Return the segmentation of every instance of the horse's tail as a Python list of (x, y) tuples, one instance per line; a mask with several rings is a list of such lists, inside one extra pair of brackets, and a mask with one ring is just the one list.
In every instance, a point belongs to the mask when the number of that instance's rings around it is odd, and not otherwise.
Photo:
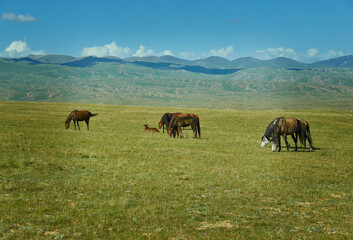
[(310, 131), (309, 123), (307, 123), (307, 131), (306, 135), (307, 133), (307, 138), (309, 142), (309, 144), (313, 145), (313, 143)]
[(93, 114), (90, 112), (88, 112), (90, 117), (94, 117), (95, 116), (99, 114), (97, 113)]
[(299, 139), (301, 144), (304, 145), (304, 129), (301, 128), (301, 120), (297, 119), (296, 119), (298, 127), (298, 131)]
[(195, 121), (197, 126), (197, 130), (198, 132), (199, 138), (201, 138), (200, 125), (199, 120), (198, 120), (196, 121)]

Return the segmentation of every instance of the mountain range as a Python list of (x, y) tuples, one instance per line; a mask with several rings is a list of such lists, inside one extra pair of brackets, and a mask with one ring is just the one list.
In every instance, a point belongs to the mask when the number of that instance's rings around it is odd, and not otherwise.
[(6, 61), (18, 62), (25, 61), (31, 64), (51, 64), (75, 67), (90, 67), (99, 63), (111, 63), (125, 64), (130, 63), (151, 68), (162, 69), (184, 70), (194, 72), (220, 75), (233, 73), (241, 69), (254, 68), (282, 68), (290, 70), (298, 70), (320, 68), (330, 68), (334, 67), (343, 68), (353, 68), (353, 55), (349, 55), (318, 62), (310, 63), (303, 63), (284, 57), (280, 57), (268, 60), (261, 60), (250, 57), (239, 58), (232, 61), (224, 58), (212, 56), (207, 58), (194, 60), (187, 60), (168, 55), (159, 57), (154, 56), (146, 57), (133, 57), (124, 59), (115, 57), (97, 57), (91, 56), (76, 58), (71, 56), (61, 55), (28, 55), (30, 56), (19, 58), (1, 58)]
[(261, 60), (249, 57), (236, 59), (232, 61), (218, 57), (212, 57), (194, 60), (187, 60), (169, 56), (133, 57), (124, 59), (113, 57), (95, 57), (91, 56), (78, 58), (62, 55), (31, 55), (23, 58), (0, 58), (0, 101), (30, 101), (92, 103), (108, 104), (161, 106), (248, 109), (259, 109), (263, 110), (288, 108), (303, 109), (308, 108), (353, 109), (353, 56), (350, 55), (313, 63), (303, 63), (287, 58), (280, 57), (268, 60)]

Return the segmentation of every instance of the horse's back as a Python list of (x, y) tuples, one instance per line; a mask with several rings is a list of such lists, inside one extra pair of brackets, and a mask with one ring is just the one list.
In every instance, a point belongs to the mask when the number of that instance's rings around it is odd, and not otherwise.
[(176, 121), (176, 124), (179, 125), (188, 125), (192, 123), (196, 122), (196, 121), (195, 117), (194, 117), (190, 115), (186, 116), (179, 117)]
[(80, 121), (88, 120), (92, 114), (87, 110), (75, 110), (72, 112), (73, 116), (73, 120)]
[(298, 133), (298, 132), (300, 129), (300, 124), (301, 124), (298, 119), (294, 118), (287, 118), (283, 119), (285, 120), (285, 126), (287, 134), (291, 134)]

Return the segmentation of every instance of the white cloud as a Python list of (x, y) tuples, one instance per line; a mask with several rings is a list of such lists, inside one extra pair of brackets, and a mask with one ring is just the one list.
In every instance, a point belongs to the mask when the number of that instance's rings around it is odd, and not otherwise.
[(307, 50), (307, 55), (306, 53), (307, 57), (311, 58), (316, 57), (319, 51), (320, 50), (312, 48)]
[(20, 57), (27, 56), (31, 54), (36, 55), (42, 55), (47, 54), (47, 52), (42, 50), (36, 51), (31, 50), (29, 46), (27, 44), (26, 40), (21, 41), (21, 40), (17, 41), (14, 41), (6, 48), (4, 53), (3, 56), (8, 57), (14, 58), (15, 57)]
[(346, 55), (341, 51), (330, 50), (325, 54), (325, 58), (327, 59), (340, 57)]
[(170, 50), (166, 50), (157, 55), (162, 56), (169, 55), (170, 56), (174, 56), (173, 52)]
[(208, 54), (206, 55), (211, 56), (216, 56), (226, 58), (230, 58), (234, 56), (234, 52), (233, 45), (229, 46), (225, 48), (215, 49), (210, 50)]
[(269, 48), (265, 50), (257, 50), (256, 53), (257, 57), (261, 59), (270, 59), (278, 57), (285, 57), (297, 60), (297, 54), (292, 48), (288, 48), (286, 49), (282, 47), (277, 47), (279, 48)]
[(3, 13), (1, 19), (6, 21), (19, 22), (32, 22), (39, 21), (36, 18), (30, 15), (17, 15), (13, 13)]
[(12, 52), (17, 53), (21, 53), (30, 51), (30, 49), (27, 45), (26, 41), (13, 41), (5, 50), (5, 52), (10, 53)]
[(81, 55), (84, 56), (95, 56), (99, 57), (108, 56), (112, 56), (124, 58), (129, 57), (132, 55), (130, 48), (126, 47), (126, 48), (118, 46), (117, 45), (115, 41), (114, 41), (109, 44), (102, 46), (85, 47), (82, 51)]
[(141, 57), (150, 56), (154, 55), (154, 50), (150, 49), (146, 49), (144, 45), (143, 47), (142, 43), (139, 48), (134, 55), (136, 57)]
[(181, 58), (188, 60), (195, 60), (196, 58), (195, 54), (194, 52), (186, 51), (182, 51), (184, 52), (180, 52), (179, 54)]

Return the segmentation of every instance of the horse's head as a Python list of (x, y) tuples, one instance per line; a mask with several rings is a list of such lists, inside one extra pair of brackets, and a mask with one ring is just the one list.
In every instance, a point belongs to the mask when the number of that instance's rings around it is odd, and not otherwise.
[(269, 142), (269, 139), (265, 136), (263, 136), (261, 140), (261, 147), (265, 147)]
[(65, 129), (68, 129), (70, 126), (70, 122), (66, 121), (65, 124)]
[(160, 129), (161, 129), (163, 125), (162, 120), (158, 123), (159, 130)]
[(176, 135), (176, 132), (174, 128), (167, 128), (167, 131), (170, 138), (173, 134), (174, 139)]
[(169, 136), (170, 138), (172, 134), (172, 132), (173, 129), (172, 128), (167, 128), (167, 132)]

